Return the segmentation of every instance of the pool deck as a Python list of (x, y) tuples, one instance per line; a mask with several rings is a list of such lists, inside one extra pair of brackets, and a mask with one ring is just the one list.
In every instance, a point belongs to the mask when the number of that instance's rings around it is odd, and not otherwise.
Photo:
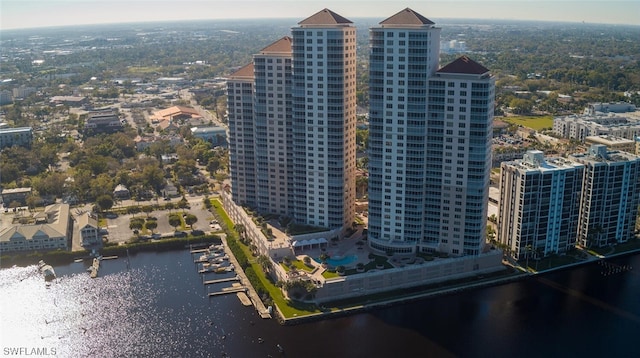
[(325, 250), (318, 248), (300, 250), (296, 252), (296, 258), (302, 261), (306, 255), (311, 258), (311, 264), (317, 268), (310, 273), (301, 272), (299, 274), (308, 276), (314, 280), (324, 283), (326, 280), (322, 275), (327, 269), (313, 259), (318, 258), (322, 253), (326, 253), (330, 257), (334, 257), (343, 258), (349, 256), (355, 256), (358, 258), (346, 265), (346, 268), (353, 268), (359, 263), (366, 264), (370, 262), (369, 257), (370, 252), (365, 241), (363, 245), (357, 245), (357, 242), (361, 241), (362, 235), (362, 226), (350, 237), (348, 238), (343, 238), (336, 242), (330, 241)]

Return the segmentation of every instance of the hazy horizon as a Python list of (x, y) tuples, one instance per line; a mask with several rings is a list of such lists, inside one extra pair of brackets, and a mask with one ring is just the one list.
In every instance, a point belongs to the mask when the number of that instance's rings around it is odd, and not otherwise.
[(6, 30), (87, 25), (201, 20), (286, 19), (290, 18), (301, 20), (324, 8), (328, 8), (346, 18), (378, 18), (382, 20), (405, 8), (409, 7), (428, 18), (441, 19), (510, 20), (564, 22), (581, 22), (602, 24), (639, 25), (640, 1), (628, 0), (614, 1), (578, 0), (552, 1), (517, 0), (489, 0), (407, 1), (403, 2), (354, 0), (344, 1), (276, 0), (188, 0), (184, 1), (154, 0), (107, 1), (103, 0), (1, 0), (0, 5), (0, 30)]

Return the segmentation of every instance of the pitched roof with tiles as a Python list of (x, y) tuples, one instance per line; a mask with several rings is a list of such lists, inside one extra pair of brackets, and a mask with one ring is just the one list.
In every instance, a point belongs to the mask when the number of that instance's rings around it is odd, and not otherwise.
[(418, 13), (409, 8), (407, 8), (384, 20), (379, 23), (381, 25), (390, 25), (397, 26), (401, 25), (405, 26), (409, 25), (411, 26), (415, 26), (434, 25), (435, 23)]
[(254, 78), (254, 65), (255, 64), (251, 63), (249, 64), (244, 66), (239, 69), (231, 74), (229, 77), (229, 79)]
[(261, 54), (280, 53), (292, 53), (292, 37), (286, 36), (269, 45), (261, 50)]
[(298, 23), (300, 25), (328, 25), (349, 24), (353, 22), (341, 16), (326, 8), (303, 20)]
[(474, 74), (479, 75), (489, 72), (487, 68), (465, 56), (462, 56), (457, 59), (441, 68), (436, 72), (439, 73), (470, 74)]

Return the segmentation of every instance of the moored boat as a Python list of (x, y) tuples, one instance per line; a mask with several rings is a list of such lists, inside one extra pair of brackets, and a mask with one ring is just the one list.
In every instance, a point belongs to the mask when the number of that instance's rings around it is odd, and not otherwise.
[(38, 265), (39, 267), (40, 272), (43, 274), (45, 281), (49, 282), (53, 280), (57, 277), (56, 276), (55, 272), (52, 266), (47, 264), (42, 260), (40, 260)]

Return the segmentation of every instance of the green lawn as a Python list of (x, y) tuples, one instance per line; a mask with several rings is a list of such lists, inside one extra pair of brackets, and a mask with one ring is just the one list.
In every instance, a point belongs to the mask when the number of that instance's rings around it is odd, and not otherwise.
[[(249, 260), (250, 264), (257, 276), (268, 292), (273, 302), (279, 309), (285, 318), (290, 318), (298, 316), (303, 316), (321, 312), (316, 304), (310, 304), (294, 302), (285, 299), (279, 287), (266, 277), (261, 267), (257, 262), (257, 259), (253, 256), (249, 247), (239, 242), (238, 243)], [(224, 210), (219, 200), (212, 200), (213, 208), (232, 233), (235, 240), (238, 236), (234, 229), (234, 225)]]
[(553, 127), (553, 116), (548, 115), (546, 116), (516, 116), (504, 117), (500, 119), (503, 121), (519, 125), (539, 131), (545, 128), (549, 128)]
[(620, 253), (633, 250), (640, 249), (640, 239), (632, 239), (624, 243), (618, 244), (614, 246), (614, 250), (611, 249), (611, 247), (597, 248), (592, 248), (591, 250), (597, 253), (605, 256), (609, 254), (616, 253)]

